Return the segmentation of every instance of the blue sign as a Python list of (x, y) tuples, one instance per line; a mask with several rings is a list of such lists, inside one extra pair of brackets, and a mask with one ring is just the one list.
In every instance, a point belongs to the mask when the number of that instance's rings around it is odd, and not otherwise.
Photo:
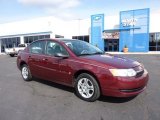
[(120, 30), (120, 35), (119, 50), (122, 51), (125, 45), (129, 48), (129, 52), (148, 52), (149, 50), (149, 18), (150, 12), (149, 8), (145, 9), (142, 9), (126, 11), (121, 11), (120, 14), (120, 29), (124, 29), (121, 31)]
[(92, 45), (94, 45), (98, 47), (102, 50), (104, 50), (104, 40), (102, 38), (102, 33), (104, 29), (104, 14), (95, 14), (97, 15), (92, 15), (91, 18), (91, 41), (90, 41)]

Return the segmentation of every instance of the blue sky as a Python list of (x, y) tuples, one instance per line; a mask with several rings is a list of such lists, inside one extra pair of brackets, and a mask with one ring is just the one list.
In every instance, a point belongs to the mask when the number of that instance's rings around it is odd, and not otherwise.
[(103, 13), (107, 16), (115, 15), (119, 15), (119, 11), (123, 11), (128, 10), (146, 8), (150, 8), (151, 10), (151, 14), (155, 12), (159, 12), (160, 14), (160, 0), (0, 0), (0, 23), (4, 23), (8, 22), (17, 21), (35, 18), (40, 17), (50, 16), (54, 16), (58, 18), (69, 20), (74, 19), (80, 19), (89, 18), (91, 14)]

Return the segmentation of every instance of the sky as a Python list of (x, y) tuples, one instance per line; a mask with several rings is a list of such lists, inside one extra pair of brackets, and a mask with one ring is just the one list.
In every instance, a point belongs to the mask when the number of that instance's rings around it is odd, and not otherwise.
[(32, 19), (40, 17), (52, 16), (65, 20), (85, 19), (90, 17), (90, 15), (104, 13), (105, 15), (106, 16), (119, 15), (119, 12), (129, 10), (146, 8), (150, 8), (151, 12), (151, 14), (155, 13), (159, 13), (160, 15), (160, 0), (0, 0), (0, 24), (5, 23), (16, 21), (19, 21), (28, 19)]

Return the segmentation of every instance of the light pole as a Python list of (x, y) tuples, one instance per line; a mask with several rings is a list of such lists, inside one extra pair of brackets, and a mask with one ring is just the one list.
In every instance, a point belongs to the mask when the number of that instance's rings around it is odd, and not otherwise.
[(80, 35), (80, 20), (83, 20), (79, 18), (78, 21), (78, 39)]

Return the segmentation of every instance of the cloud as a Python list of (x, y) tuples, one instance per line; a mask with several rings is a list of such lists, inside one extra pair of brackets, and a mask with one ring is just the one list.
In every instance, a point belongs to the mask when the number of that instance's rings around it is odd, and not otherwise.
[(53, 16), (59, 17), (64, 19), (68, 19), (73, 18), (74, 14), (73, 16), (73, 10), (72, 12), (73, 8), (74, 8), (80, 5), (80, 0), (18, 0), (19, 3), (30, 6), (34, 6), (39, 7), (43, 9), (44, 9), (45, 12), (50, 15), (55, 15)]
[(80, 3), (80, 1), (78, 0), (18, 0), (18, 2), (19, 2), (26, 5), (32, 5), (44, 7), (46, 8), (47, 7), (55, 7), (55, 9), (58, 8), (70, 8), (78, 6)]

